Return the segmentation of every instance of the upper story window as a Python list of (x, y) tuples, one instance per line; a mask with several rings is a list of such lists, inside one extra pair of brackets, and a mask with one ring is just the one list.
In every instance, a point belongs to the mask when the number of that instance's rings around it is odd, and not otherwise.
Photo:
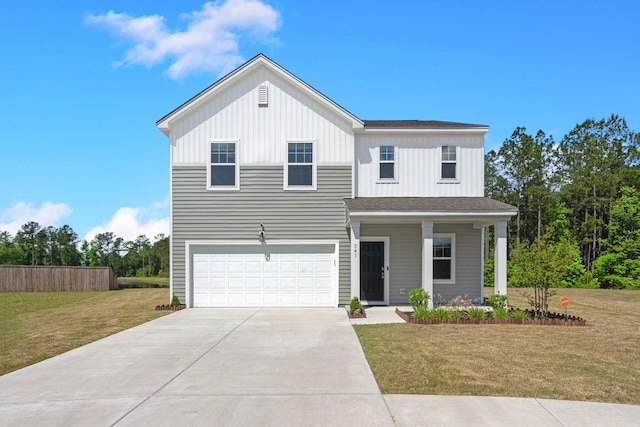
[(441, 179), (446, 180), (453, 180), (457, 179), (457, 146), (441, 146)]
[(455, 279), (455, 234), (435, 234), (433, 240), (433, 275), (434, 283), (454, 283)]
[(288, 153), (285, 177), (285, 189), (315, 189), (315, 167), (313, 151), (314, 145), (312, 142), (288, 142)]
[(236, 142), (210, 142), (210, 149), (209, 188), (214, 189), (239, 189), (239, 170), (237, 161)]
[(379, 179), (383, 180), (396, 179), (395, 162), (395, 146), (381, 146), (379, 149)]

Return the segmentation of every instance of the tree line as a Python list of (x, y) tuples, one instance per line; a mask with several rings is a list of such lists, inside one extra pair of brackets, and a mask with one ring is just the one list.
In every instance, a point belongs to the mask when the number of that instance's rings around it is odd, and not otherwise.
[[(510, 286), (532, 286), (531, 281), (546, 282), (549, 277), (541, 277), (553, 272), (561, 274), (552, 280), (551, 287), (564, 287), (640, 288), (640, 178), (639, 157), (640, 135), (629, 128), (625, 119), (616, 115), (603, 119), (588, 119), (579, 124), (559, 141), (540, 130), (533, 135), (523, 127), (518, 127), (499, 149), (490, 151), (485, 156), (486, 196), (518, 207), (518, 214), (510, 221), (510, 257), (509, 265)], [(491, 249), (489, 245), (484, 249), (487, 259), (486, 284), (492, 275)], [(532, 270), (540, 271), (535, 277), (530, 276)], [(491, 236), (486, 236), (488, 243), (492, 241)], [(532, 269), (531, 262), (538, 264)]]
[(0, 264), (9, 265), (87, 266), (108, 266), (113, 268), (116, 275), (122, 277), (150, 277), (154, 276), (167, 277), (170, 269), (169, 256), (169, 237), (162, 234), (156, 235), (152, 241), (143, 234), (132, 241), (126, 241), (111, 232), (100, 233), (89, 242), (84, 239), (81, 243), (77, 234), (68, 224), (58, 228), (50, 226), (44, 227), (32, 221), (23, 225), (14, 237), (8, 231), (0, 231)]

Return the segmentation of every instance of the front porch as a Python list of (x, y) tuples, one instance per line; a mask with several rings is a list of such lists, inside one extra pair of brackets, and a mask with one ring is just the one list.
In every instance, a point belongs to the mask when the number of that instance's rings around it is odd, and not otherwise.
[(351, 297), (357, 296), (365, 303), (371, 305), (407, 304), (410, 289), (421, 287), (430, 292), (432, 305), (436, 297), (447, 300), (459, 295), (467, 295), (471, 298), (481, 298), (483, 294), (483, 268), (484, 228), (493, 225), (495, 229), (495, 292), (506, 295), (507, 221), (515, 212), (515, 207), (484, 198), (361, 198), (345, 200), (348, 215), (347, 224), (350, 230), (351, 288)]

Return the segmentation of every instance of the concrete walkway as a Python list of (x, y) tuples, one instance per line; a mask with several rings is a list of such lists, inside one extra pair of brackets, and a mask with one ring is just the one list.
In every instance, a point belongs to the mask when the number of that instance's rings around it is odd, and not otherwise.
[(638, 425), (640, 406), (503, 398), (400, 395), (381, 395), (352, 328), (343, 309), (189, 309), (169, 315), (4, 376), (0, 377), (0, 426), (164, 426), (187, 425), (246, 426), (325, 426), (329, 425), (408, 426), (468, 425), (543, 426)]

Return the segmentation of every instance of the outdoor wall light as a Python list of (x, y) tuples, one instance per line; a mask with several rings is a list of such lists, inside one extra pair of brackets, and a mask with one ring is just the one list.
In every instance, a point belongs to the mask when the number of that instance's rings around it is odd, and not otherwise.
[(265, 243), (265, 239), (266, 235), (263, 223), (259, 224), (261, 230), (259, 231), (258, 238), (260, 242), (261, 243)]

